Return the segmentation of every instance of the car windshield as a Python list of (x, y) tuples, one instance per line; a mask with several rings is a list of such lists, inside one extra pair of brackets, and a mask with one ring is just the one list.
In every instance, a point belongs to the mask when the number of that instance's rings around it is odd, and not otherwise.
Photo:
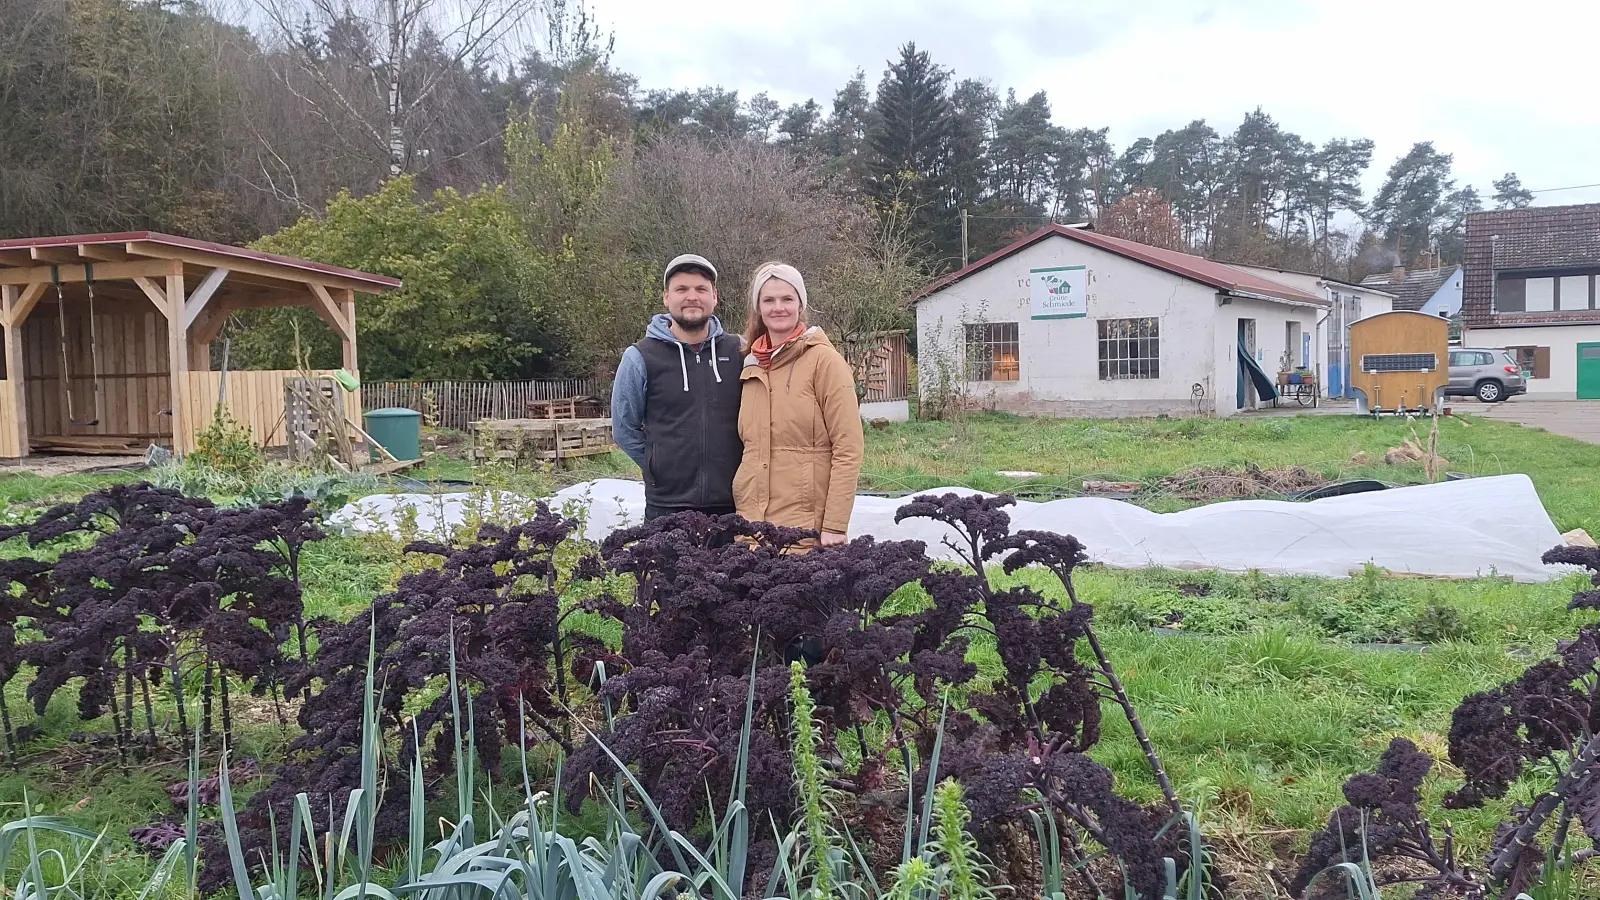
[(1520, 364), (1516, 358), (1509, 352), (1502, 352), (1502, 356), (1506, 363), (1520, 368)]

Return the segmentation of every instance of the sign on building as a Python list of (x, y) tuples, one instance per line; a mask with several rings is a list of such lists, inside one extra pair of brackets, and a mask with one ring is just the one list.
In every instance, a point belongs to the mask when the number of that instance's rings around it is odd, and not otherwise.
[(1031, 318), (1036, 320), (1086, 317), (1087, 271), (1085, 266), (1070, 266), (1030, 269)]

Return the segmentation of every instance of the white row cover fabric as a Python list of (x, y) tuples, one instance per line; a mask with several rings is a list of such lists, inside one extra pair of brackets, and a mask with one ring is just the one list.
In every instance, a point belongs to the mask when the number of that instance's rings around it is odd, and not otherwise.
[[(1526, 475), (1505, 475), (1363, 493), (1308, 502), (1253, 500), (1223, 502), (1162, 515), (1123, 501), (1100, 498), (1071, 498), (1040, 503), (1021, 501), (1009, 510), (1014, 530), (1029, 529), (1071, 534), (1084, 543), (1091, 560), (1122, 569), (1147, 567), (1348, 577), (1369, 563), (1397, 573), (1462, 578), (1497, 576), (1538, 583), (1562, 576), (1570, 569), (1543, 565), (1540, 556), (1563, 541)], [(358, 530), (395, 530), (409, 508), (419, 531), (436, 534), (462, 522), (472, 501), (469, 494), (369, 495), (334, 514), (332, 523)], [(556, 510), (586, 511), (585, 537), (597, 541), (617, 528), (642, 522), (644, 502), (641, 483), (603, 478), (565, 488), (551, 499)], [(934, 558), (953, 560), (957, 557), (943, 542), (954, 534), (937, 522), (915, 519), (896, 524), (893, 515), (908, 500), (858, 496), (849, 536), (873, 535), (880, 540), (922, 540)], [(950, 487), (921, 492), (975, 494), (971, 489)], [(503, 495), (495, 503), (514, 502)]]

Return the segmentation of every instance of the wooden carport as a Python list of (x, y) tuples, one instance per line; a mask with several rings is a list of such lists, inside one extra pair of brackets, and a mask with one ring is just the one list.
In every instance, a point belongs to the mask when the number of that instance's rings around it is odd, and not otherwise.
[[(355, 296), (397, 289), (399, 280), (298, 259), (158, 233), (134, 232), (0, 241), (0, 321), (4, 327), (4, 384), (0, 388), (0, 457), (26, 457), (33, 445), (83, 435), (169, 441), (179, 455), (193, 449), (195, 434), (207, 424), (221, 373), (212, 373), (210, 345), (232, 312), (251, 308), (306, 307), (318, 314), (342, 339), (344, 368), (358, 374)], [(228, 393), (234, 394), (236, 376), (255, 373), (229, 373)], [(270, 379), (262, 379), (261, 391), (271, 392)], [(281, 373), (277, 373), (278, 402), (281, 406)]]

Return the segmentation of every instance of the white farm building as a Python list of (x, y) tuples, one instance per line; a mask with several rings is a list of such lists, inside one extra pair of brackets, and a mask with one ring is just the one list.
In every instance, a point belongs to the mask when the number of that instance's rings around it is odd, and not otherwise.
[(1259, 403), (1245, 357), (1270, 380), (1280, 371), (1324, 372), (1328, 338), (1321, 331), (1332, 305), (1325, 293), (1275, 281), (1253, 271), (1076, 228), (1050, 225), (931, 284), (916, 300), (919, 393), (947, 390), (971, 405), (1026, 414), (1083, 417), (1175, 415), (1229, 415)]

